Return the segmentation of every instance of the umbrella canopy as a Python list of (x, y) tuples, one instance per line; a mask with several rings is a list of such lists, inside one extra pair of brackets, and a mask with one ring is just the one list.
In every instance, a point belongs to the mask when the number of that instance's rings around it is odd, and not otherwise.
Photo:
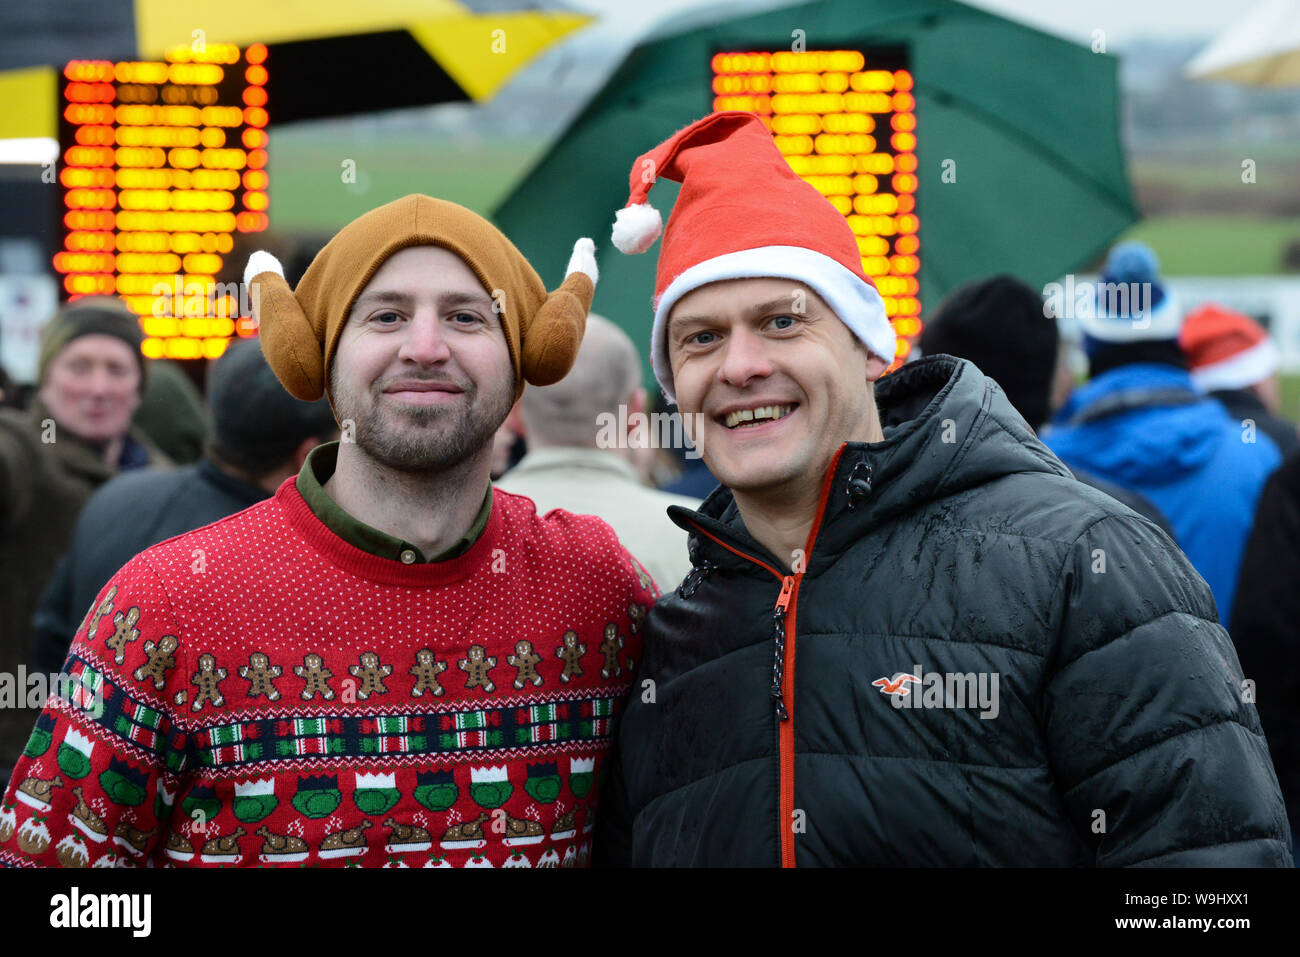
[[(631, 162), (641, 153), (713, 108), (711, 57), (722, 51), (790, 49), (793, 38), (805, 37), (808, 51), (905, 48), (914, 82), (917, 168), (916, 209), (920, 222), (920, 297), (927, 312), (952, 288), (969, 279), (1006, 271), (1039, 286), (1091, 261), (1138, 217), (1130, 192), (1118, 130), (1117, 59), (950, 0), (819, 0), (651, 38), (634, 48), (606, 84), (496, 211), (497, 221), (545, 276), (561, 275), (574, 236), (595, 236), (601, 252), (595, 310), (615, 320), (639, 341), (648, 342), (656, 255), (625, 256), (613, 251), (608, 238), (615, 211), (626, 203)], [(666, 219), (677, 185), (662, 181), (651, 197)]]
[(455, 0), (314, 0), (310, 3), (268, 3), (262, 0), (179, 3), (172, 0), (49, 0), (28, 6), (0, 36), (0, 97), (23, 107), (0, 116), (0, 138), (53, 137), (57, 110), (57, 75), (63, 64), (73, 59), (160, 60), (169, 47), (199, 43), (267, 44), (272, 68), (267, 86), (276, 124), (323, 117), (451, 101), (488, 99), (520, 70), (562, 37), (590, 22), (591, 17), (557, 10), (509, 10), (500, 4)]
[(1300, 6), (1292, 0), (1265, 0), (1207, 47), (1188, 64), (1186, 72), (1190, 78), (1211, 81), (1226, 81), (1256, 86), (1283, 87), (1300, 85)]

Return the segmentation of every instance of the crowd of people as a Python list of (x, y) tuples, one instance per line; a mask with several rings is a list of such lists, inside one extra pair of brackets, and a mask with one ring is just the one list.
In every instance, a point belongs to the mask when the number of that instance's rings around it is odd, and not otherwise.
[[(413, 194), (364, 214), (331, 238), (292, 288), (273, 255), (254, 253), (244, 279), (257, 287), (259, 342), (236, 342), (209, 369), (204, 399), (175, 365), (141, 358), (138, 320), (118, 299), (85, 297), (62, 308), (43, 332), (39, 383), (22, 407), (0, 410), (0, 673), (65, 674), (75, 682), (34, 703), (20, 686), (0, 711), (0, 865), (19, 866), (349, 865), (353, 866), (1292, 865), (1300, 801), (1296, 572), (1300, 572), (1300, 435), (1279, 413), (1279, 350), (1255, 320), (1214, 304), (1187, 311), (1166, 287), (1151, 249), (1129, 242), (1111, 250), (1074, 343), (1032, 287), (1003, 275), (955, 289), (925, 320), (918, 357), (890, 373), (896, 337), (844, 218), (790, 168), (753, 114), (713, 113), (637, 158), (612, 243), (630, 255), (660, 244), (649, 350), (656, 382), (700, 457), (668, 456), (631, 424), (650, 410), (637, 342), (591, 309), (598, 272), (591, 239), (578, 239), (563, 282), (552, 291), (492, 223), (451, 202)], [(648, 199), (657, 178), (683, 184), (667, 227)], [(1102, 290), (1141, 289), (1116, 310)]]

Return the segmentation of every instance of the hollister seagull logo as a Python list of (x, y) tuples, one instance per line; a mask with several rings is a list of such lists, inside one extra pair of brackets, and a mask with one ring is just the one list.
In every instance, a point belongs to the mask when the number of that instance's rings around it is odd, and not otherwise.
[(896, 673), (892, 679), (880, 678), (873, 681), (872, 685), (878, 687), (882, 694), (905, 696), (910, 694), (908, 683), (919, 683), (920, 679), (915, 674), (909, 673)]
[(899, 672), (889, 679), (882, 677), (870, 683), (891, 698), (892, 707), (898, 709), (979, 709), (979, 718), (984, 719), (996, 718), (1000, 712), (999, 693), (999, 672), (924, 672), (918, 663), (911, 673)]

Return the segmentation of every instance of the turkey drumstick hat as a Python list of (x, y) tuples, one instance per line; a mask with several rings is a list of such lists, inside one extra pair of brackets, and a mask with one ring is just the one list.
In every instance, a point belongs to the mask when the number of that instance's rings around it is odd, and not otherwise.
[[(875, 285), (865, 276), (856, 239), (846, 220), (818, 191), (795, 174), (757, 114), (733, 111), (713, 113), (681, 130), (637, 159), (631, 171), (629, 203), (617, 213), (612, 236), (615, 246), (624, 253), (643, 253), (664, 232), (658, 263), (651, 348), (652, 368), (667, 398), (674, 401), (672, 372), (668, 359), (666, 325), (672, 306), (691, 290), (721, 280), (762, 277), (791, 279), (804, 283), (819, 294), (871, 353), (890, 363), (895, 356), (896, 338)], [(659, 212), (648, 204), (648, 192), (660, 176), (683, 184), (665, 231)]]
[(279, 262), (266, 251), (251, 254), (243, 279), (249, 287), (263, 351), (278, 379), (293, 396), (304, 401), (318, 400), (326, 391), (329, 367), (352, 304), (387, 258), (404, 248), (426, 244), (445, 248), (463, 260), (493, 298), (505, 334), (515, 374), (515, 400), (521, 396), (526, 382), (540, 386), (557, 382), (571, 370), (581, 341), (598, 276), (592, 240), (577, 240), (563, 284), (550, 294), (529, 262), (498, 229), (481, 216), (455, 203), (413, 193), (366, 213), (346, 226), (317, 254), (294, 291), (289, 288)]

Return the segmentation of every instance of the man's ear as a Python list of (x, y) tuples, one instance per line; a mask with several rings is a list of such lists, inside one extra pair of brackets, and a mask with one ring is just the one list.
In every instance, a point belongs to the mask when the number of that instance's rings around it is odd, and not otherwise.
[(869, 353), (867, 363), (867, 381), (874, 383), (882, 376), (890, 364), (883, 359), (873, 353)]
[(873, 383), (878, 380), (888, 367), (890, 363), (869, 350), (865, 343), (854, 334), (852, 340), (855, 351), (865, 360), (865, 378), (867, 382)]

